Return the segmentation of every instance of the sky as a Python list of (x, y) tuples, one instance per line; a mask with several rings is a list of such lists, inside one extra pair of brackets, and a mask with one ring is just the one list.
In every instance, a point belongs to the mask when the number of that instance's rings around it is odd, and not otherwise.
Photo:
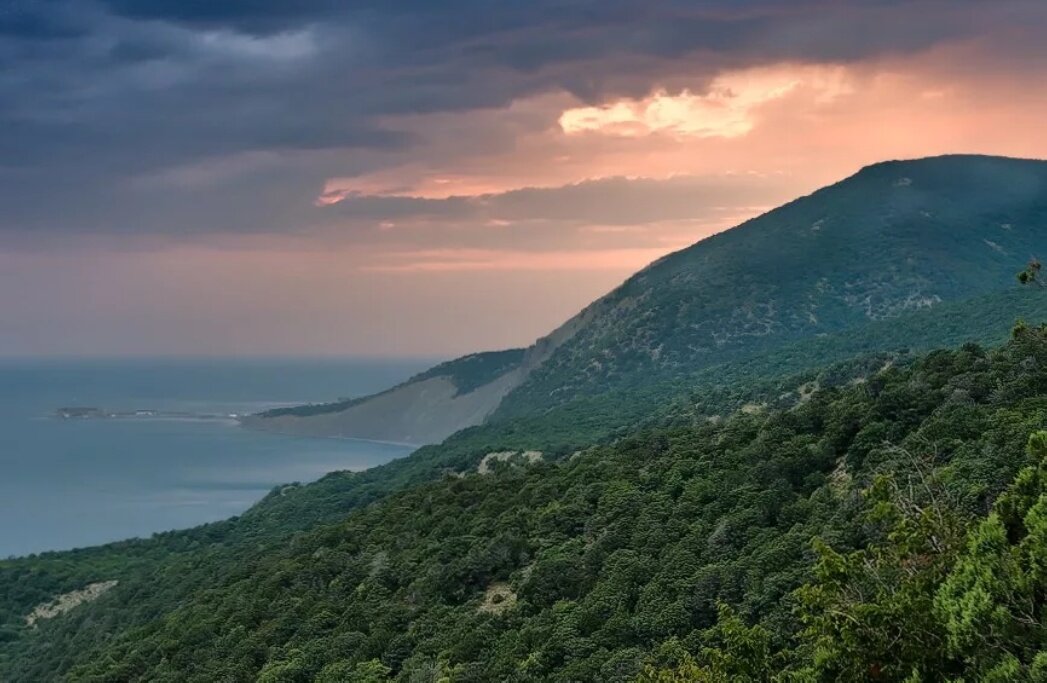
[(529, 344), (650, 261), (881, 160), (963, 152), (1047, 158), (1047, 4), (1041, 0), (530, 0), (223, 0), (4, 0), (0, 5), (0, 355), (276, 355), (445, 356)]

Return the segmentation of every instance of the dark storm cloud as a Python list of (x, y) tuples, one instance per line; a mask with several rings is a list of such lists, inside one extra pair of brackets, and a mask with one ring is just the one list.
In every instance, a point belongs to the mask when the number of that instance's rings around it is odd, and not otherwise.
[(139, 0), (107, 0), (104, 4), (115, 14), (131, 18), (175, 22), (198, 27), (230, 27), (240, 30), (264, 33), (284, 30), (329, 17), (348, 5), (342, 0), (165, 0), (143, 2)]
[(70, 8), (62, 2), (47, 0), (10, 0), (0, 7), (0, 37), (13, 37), (31, 40), (41, 40), (78, 37), (86, 31), (69, 20), (67, 12)]
[[(383, 117), (395, 114), (458, 112), (501, 106), (527, 95), (563, 88), (590, 102), (614, 94), (641, 95), (654, 84), (684, 77), (700, 83), (721, 69), (787, 59), (803, 61), (853, 61), (888, 53), (910, 51), (1016, 26), (1029, 30), (1044, 21), (1042, 5), (1026, 2), (800, 2), (779, 0), (496, 2), (476, 0), (410, 0), (371, 2), (262, 0), (10, 0), (0, 6), (0, 231), (202, 232), (289, 229), (318, 218), (312, 202), (327, 177), (367, 172), (381, 150), (411, 149), (412, 137), (383, 126)], [(166, 173), (258, 154), (275, 155), (262, 170), (252, 165), (212, 182), (162, 183)]]

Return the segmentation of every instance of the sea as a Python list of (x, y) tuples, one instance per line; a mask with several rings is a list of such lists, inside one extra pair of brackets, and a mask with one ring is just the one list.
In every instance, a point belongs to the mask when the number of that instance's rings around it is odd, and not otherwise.
[[(410, 446), (358, 440), (295, 437), (249, 431), (229, 417), (274, 407), (363, 395), (385, 389), (432, 365), (433, 359), (383, 361), (350, 359), (254, 359), (4, 360), (0, 360), (0, 558), (100, 544), (223, 519), (243, 512), (278, 484), (313, 481), (335, 470), (360, 471), (410, 454)], [(94, 407), (110, 413), (140, 413), (132, 417), (63, 419), (54, 414), (62, 407)]]

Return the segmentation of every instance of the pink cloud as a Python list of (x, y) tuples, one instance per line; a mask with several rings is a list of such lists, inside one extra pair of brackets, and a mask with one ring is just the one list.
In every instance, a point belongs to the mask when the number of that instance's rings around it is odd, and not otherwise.
[(564, 271), (581, 272), (597, 270), (622, 271), (637, 270), (666, 254), (686, 246), (686, 242), (678, 242), (673, 244), (647, 248), (594, 250), (590, 251), (528, 252), (505, 250), (461, 249), (440, 249), (409, 251), (387, 254), (382, 261), (365, 265), (360, 269), (366, 272), (397, 273), (418, 273), (480, 271)]

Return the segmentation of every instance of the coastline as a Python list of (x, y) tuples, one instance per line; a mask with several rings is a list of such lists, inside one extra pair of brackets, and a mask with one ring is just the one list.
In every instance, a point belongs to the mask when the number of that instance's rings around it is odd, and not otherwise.
[(261, 420), (255, 415), (236, 418), (233, 420), (238, 427), (257, 433), (264, 433), (299, 438), (322, 439), (368, 443), (383, 445), (388, 445), (409, 448), (416, 450), (428, 444), (409, 442), (329, 434), (312, 434), (252, 425), (252, 419)]
[(257, 413), (244, 414), (198, 413), (147, 409), (116, 411), (93, 407), (68, 408), (64, 407), (51, 412), (49, 417), (53, 419), (73, 421), (93, 421), (97, 420), (128, 421), (163, 421), (167, 422), (188, 421), (215, 422), (238, 426), (253, 432), (273, 434), (303, 438), (316, 438), (344, 440), (417, 449), (425, 444), (398, 440), (318, 433), (307, 431), (298, 431), (277, 427), (270, 427), (274, 422)]

